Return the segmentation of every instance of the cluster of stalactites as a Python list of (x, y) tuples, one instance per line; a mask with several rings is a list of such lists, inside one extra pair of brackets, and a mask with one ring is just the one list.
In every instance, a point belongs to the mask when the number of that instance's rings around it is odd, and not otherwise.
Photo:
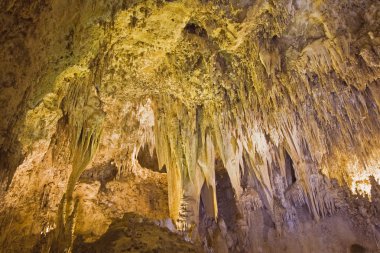
[[(155, 118), (154, 131), (156, 148), (160, 167), (165, 165), (168, 173), (170, 215), (182, 227), (197, 222), (200, 198), (212, 203), (209, 213), (217, 217), (215, 162), (216, 156), (222, 161), (231, 181), (237, 200), (243, 195), (245, 190), (242, 184), (243, 171), (249, 171), (255, 178), (255, 186), (262, 203), (269, 211), (274, 209), (274, 198), (279, 198), (284, 207), (289, 201), (296, 205), (305, 204), (316, 219), (332, 213), (336, 210), (332, 188), (321, 172), (330, 178), (337, 178), (340, 183), (351, 183), (347, 164), (333, 165), (335, 161), (339, 162), (352, 159), (345, 154), (351, 153), (365, 165), (370, 152), (378, 146), (375, 136), (380, 133), (379, 114), (379, 40), (364, 34), (360, 41), (343, 35), (332, 36), (333, 31), (321, 20), (316, 20), (323, 23), (325, 37), (317, 39), (311, 38), (309, 43), (297, 49), (287, 44), (285, 26), (274, 30), (275, 36), (263, 39), (259, 28), (252, 24), (245, 27), (246, 34), (257, 35), (258, 41), (240, 38), (239, 42), (233, 47), (217, 52), (188, 73), (192, 75), (196, 70), (211, 76), (218, 92), (212, 100), (202, 101), (196, 105), (182, 97), (176, 99), (166, 94), (157, 96), (154, 108)], [(296, 181), (293, 187), (286, 179), (287, 169), (286, 156), (291, 158)], [(183, 69), (171, 66), (172, 78), (186, 74)], [(290, 24), (291, 20), (278, 18), (286, 23), (298, 29), (297, 24)], [(356, 54), (350, 51), (356, 46), (362, 49)], [(181, 86), (185, 90), (193, 85), (187, 83)], [(278, 17), (284, 14), (277, 12)], [(178, 54), (186, 53), (179, 50)]]
[(105, 116), (101, 108), (101, 103), (97, 95), (95, 88), (92, 84), (90, 79), (86, 75), (71, 82), (66, 95), (63, 99), (61, 104), (61, 108), (67, 121), (66, 126), (68, 130), (70, 141), (70, 146), (72, 166), (73, 170), (69, 180), (68, 190), (72, 190), (78, 178), (87, 165), (91, 160), (97, 149), (102, 128), (102, 124)]
[[(216, 108), (211, 106), (203, 106), (190, 109), (177, 102), (164, 96), (155, 109), (155, 133), (159, 166), (165, 165), (167, 170), (170, 214), (175, 221), (179, 229), (185, 230), (198, 223), (199, 215), (199, 204), (201, 198), (209, 216), (217, 218), (218, 212), (216, 199), (215, 162), (217, 158), (221, 159), (230, 179), (237, 202), (242, 198), (243, 210), (249, 207), (255, 209), (260, 208), (264, 204), (268, 210), (273, 210), (273, 200), (275, 196), (285, 200), (285, 191), (293, 184), (286, 182), (286, 169), (286, 158), (287, 152), (284, 147), (290, 147), (289, 143), (280, 143), (276, 146), (256, 124), (251, 125), (238, 119), (232, 123), (227, 119), (230, 115), (226, 113), (217, 113)], [(317, 174), (313, 165), (305, 163), (297, 156), (296, 149), (302, 149), (302, 144), (295, 133), (288, 138), (294, 151), (288, 151), (293, 157), (295, 173), (301, 189), (301, 193), (299, 202), (306, 203), (315, 218), (331, 214), (335, 209), (334, 200), (323, 181), (323, 177)], [(260, 194), (258, 199), (248, 200), (245, 187), (243, 187), (242, 180), (245, 169), (254, 176), (255, 183), (250, 190)], [(280, 175), (280, 183), (275, 181), (276, 173)], [(280, 188), (280, 192), (275, 190)]]
[[(260, 194), (261, 204), (255, 203), (254, 207), (264, 205), (271, 211), (274, 207), (274, 198), (278, 198), (285, 207), (289, 199), (296, 204), (306, 204), (316, 220), (335, 211), (335, 206), (329, 184), (320, 173), (321, 169), (328, 168), (326, 175), (337, 178), (342, 182), (347, 181), (346, 164), (334, 168), (331, 161), (348, 159), (342, 153), (352, 152), (365, 165), (368, 154), (378, 143), (373, 137), (379, 135), (379, 79), (380, 75), (379, 54), (379, 40), (369, 33), (358, 39), (343, 35), (334, 34), (332, 27), (316, 11), (306, 22), (312, 27), (322, 25), (321, 38), (310, 37), (306, 44), (291, 46), (288, 39), (301, 40), (292, 30), (304, 29), (291, 18), (295, 11), (286, 10), (284, 3), (279, 2), (271, 8), (256, 6), (260, 11), (242, 24), (243, 29), (237, 33), (236, 41), (229, 46), (212, 49), (205, 43), (209, 36), (185, 36), (180, 40), (172, 59), (164, 60), (167, 71), (155, 73), (154, 78), (161, 77), (159, 81), (171, 87), (177, 80), (180, 93), (197, 86), (181, 78), (187, 74), (193, 77), (200, 73), (204, 74), (202, 90), (210, 92), (210, 100), (198, 100), (179, 95), (176, 99), (167, 94), (168, 90), (162, 89), (162, 94), (154, 97), (154, 135), (151, 130), (153, 124), (148, 124), (139, 132), (141, 139), (132, 145), (132, 163), (130, 167), (134, 167), (139, 149), (146, 144), (152, 149), (156, 147), (160, 168), (165, 165), (168, 173), (169, 201), (171, 216), (181, 226), (197, 222), (199, 199), (212, 203), (207, 210), (210, 215), (217, 217), (215, 170), (215, 159), (219, 157), (227, 171), (238, 200), (246, 191), (242, 184), (243, 171), (249, 171), (255, 178), (255, 189)], [(213, 53), (191, 68), (181, 68), (189, 65), (188, 44), (205, 45)], [(96, 127), (87, 132), (78, 117), (69, 117), (70, 125), (74, 127), (74, 146), (80, 138), (86, 151), (89, 142), (81, 134), (91, 137)], [(291, 158), (296, 181), (292, 187), (287, 179), (286, 156)], [(147, 84), (136, 81), (145, 78), (129, 79), (128, 91), (140, 90), (134, 84)], [(78, 93), (72, 88), (70, 100), (77, 101)], [(127, 167), (131, 164), (123, 165), (122, 158), (115, 162), (120, 166)], [(133, 62), (146, 62), (139, 55)], [(350, 52), (355, 47), (361, 48), (358, 53)], [(92, 90), (86, 90), (83, 94), (92, 94)], [(131, 117), (140, 117), (138, 112)], [(82, 155), (87, 153), (82, 150), (78, 154)], [(148, 79), (152, 84), (158, 81)], [(124, 54), (113, 52), (120, 57)], [(262, 31), (269, 33), (263, 37)], [(129, 41), (121, 40), (123, 45)], [(268, 11), (273, 15), (266, 15)]]
[[(199, 200), (203, 184), (206, 183), (211, 192), (211, 201), (213, 201), (214, 212), (213, 215), (217, 216), (214, 163), (215, 159), (215, 151), (212, 130), (202, 122), (202, 109), (200, 108), (191, 112), (187, 111), (180, 103), (175, 102), (168, 107), (157, 105), (155, 109), (155, 132), (158, 160), (160, 168), (165, 165), (167, 170), (169, 199), (169, 205), (171, 217), (175, 220), (179, 229), (185, 229), (188, 224), (195, 223), (198, 216)], [(167, 103), (172, 103), (168, 98), (165, 98)]]
[(102, 126), (105, 115), (101, 108), (101, 103), (97, 95), (96, 88), (92, 85), (91, 78), (84, 74), (80, 76), (77, 76), (61, 89), (67, 89), (66, 92), (62, 90), (61, 92), (66, 93), (60, 104), (63, 115), (62, 122), (64, 131), (68, 134), (71, 165), (71, 170), (67, 185), (65, 194), (64, 194), (59, 207), (57, 221), (57, 228), (55, 234), (56, 245), (58, 251), (71, 249), (75, 225), (76, 211), (78, 205), (78, 201), (73, 202), (73, 194), (75, 186), (81, 174), (92, 159), (98, 147), (102, 130)]

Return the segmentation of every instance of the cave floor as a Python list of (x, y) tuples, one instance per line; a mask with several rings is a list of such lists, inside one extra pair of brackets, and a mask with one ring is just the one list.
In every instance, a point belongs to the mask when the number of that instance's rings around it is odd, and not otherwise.
[(161, 227), (149, 220), (133, 213), (126, 213), (122, 219), (117, 219), (111, 224), (106, 233), (102, 235), (99, 239), (93, 242), (89, 243), (84, 242), (82, 238), (78, 236), (74, 243), (73, 252), (78, 253), (96, 252), (97, 253), (109, 252), (110, 253), (114, 252), (149, 253), (167, 253), (190, 252), (198, 253), (203, 251), (200, 246), (186, 241), (178, 234), (172, 232), (165, 228)]

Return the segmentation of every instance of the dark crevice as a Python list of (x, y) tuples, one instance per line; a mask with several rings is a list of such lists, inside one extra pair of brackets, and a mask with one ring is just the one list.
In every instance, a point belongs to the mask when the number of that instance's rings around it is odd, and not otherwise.
[(204, 28), (193, 22), (188, 22), (190, 23), (187, 23), (184, 29), (187, 33), (197, 35), (200, 37), (205, 38), (207, 38), (207, 32)]
[(95, 181), (99, 181), (101, 183), (100, 190), (103, 191), (106, 189), (106, 184), (111, 181), (115, 179), (118, 172), (118, 169), (112, 160), (104, 163), (95, 166), (89, 169), (84, 171), (81, 175), (79, 179), (79, 182), (90, 183)]
[(218, 207), (219, 215), (219, 219), (222, 218), (226, 224), (228, 229), (235, 230), (236, 228), (236, 224), (239, 214), (239, 212), (236, 204), (235, 195), (228, 173), (225, 169), (216, 169), (216, 192)]
[(151, 153), (148, 146), (146, 145), (141, 148), (140, 149), (137, 158), (139, 164), (143, 167), (149, 169), (153, 171), (162, 173), (166, 173), (166, 168), (165, 164), (162, 168), (159, 168), (159, 166), (157, 154), (155, 149), (154, 148), (152, 155)]
[(205, 249), (217, 248), (224, 252), (240, 252), (238, 245), (238, 236), (240, 229), (238, 224), (241, 217), (241, 215), (237, 206), (234, 189), (233, 188), (227, 171), (220, 159), (216, 159), (215, 165), (216, 196), (218, 212), (218, 216), (216, 220), (213, 214), (214, 210), (213, 195), (214, 193), (212, 188), (205, 183), (204, 184), (201, 191), (201, 199), (199, 209), (199, 228), (198, 226), (199, 233), (202, 239), (202, 243)]
[(358, 244), (355, 244), (351, 245), (350, 249), (350, 253), (363, 253), (367, 252), (365, 248)]
[(286, 178), (288, 187), (289, 187), (295, 183), (297, 179), (296, 178), (295, 169), (294, 171), (293, 161), (288, 153), (288, 152), (285, 151), (285, 162)]
[(0, 145), (0, 182), (6, 182), (6, 184), (3, 184), (3, 188), (1, 189), (0, 187), (0, 192), (2, 191), (6, 191), (10, 185), (17, 168), (23, 161), (24, 160), (24, 156), (22, 152), (22, 148), (21, 143), (17, 140), (13, 140), (13, 142), (7, 147), (1, 147)]

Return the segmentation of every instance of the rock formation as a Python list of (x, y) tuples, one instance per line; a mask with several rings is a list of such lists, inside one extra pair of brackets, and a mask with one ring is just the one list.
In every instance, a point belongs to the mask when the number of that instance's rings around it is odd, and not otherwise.
[(103, 0), (97, 1), (3, 0), (0, 4), (0, 187), (0, 252), (311, 252), (380, 252), (380, 2), (375, 0)]

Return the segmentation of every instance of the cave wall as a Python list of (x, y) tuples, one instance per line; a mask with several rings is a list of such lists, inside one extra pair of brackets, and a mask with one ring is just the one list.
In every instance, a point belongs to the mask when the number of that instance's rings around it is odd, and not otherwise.
[[(251, 249), (264, 252), (318, 252), (325, 246), (332, 252), (340, 252), (356, 242), (373, 251), (377, 248), (380, 235), (378, 183), (380, 179), (379, 159), (380, 53), (380, 4), (376, 1), (299, 0), (264, 1), (155, 1), (16, 1), (6, 0), (1, 3), (0, 22), (0, 109), (2, 117), (0, 124), (1, 231), (0, 243), (4, 252), (30, 251), (42, 235), (48, 234), (48, 244), (58, 251), (71, 248), (75, 237), (79, 235), (93, 241), (105, 232), (112, 219), (121, 217), (124, 212), (133, 211), (153, 219), (172, 219), (177, 229), (193, 241), (199, 241), (199, 227), (210, 226), (219, 234), (215, 240), (231, 240), (223, 249), (247, 252)], [(239, 218), (232, 232), (223, 225), (219, 202), (217, 172), (221, 165), (227, 172)], [(154, 170), (142, 167), (138, 159), (142, 148), (157, 156)], [(200, 211), (202, 187), (207, 186), (208, 219)], [(93, 226), (84, 218), (90, 213), (97, 213), (99, 226)], [(246, 236), (246, 241), (236, 240), (240, 236)], [(314, 242), (320, 234), (327, 235)], [(165, 167), (165, 173), (156, 172)]]

